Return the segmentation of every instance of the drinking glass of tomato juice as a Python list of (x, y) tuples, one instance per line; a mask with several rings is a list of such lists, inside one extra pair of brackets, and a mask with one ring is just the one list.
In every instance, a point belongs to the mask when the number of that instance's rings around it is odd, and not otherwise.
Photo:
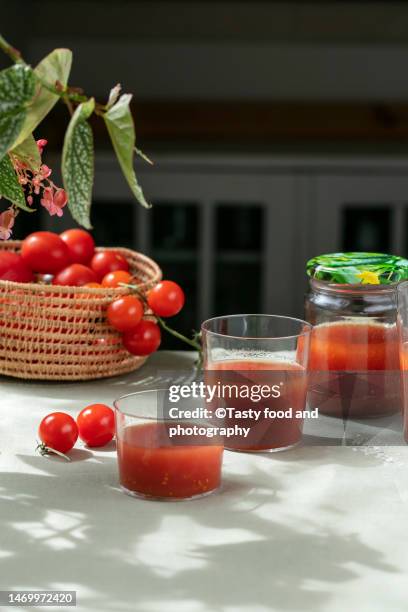
[(306, 407), (307, 373), (311, 325), (303, 320), (281, 316), (256, 314), (217, 317), (204, 322), (202, 326), (202, 336), (204, 355), (204, 378), (209, 392), (213, 393), (211, 404), (216, 411), (220, 399), (226, 407), (224, 425), (231, 433), (223, 440), (227, 450), (259, 452), (285, 450), (298, 444), (302, 437), (304, 411)]
[[(115, 413), (119, 479), (122, 490), (127, 494), (144, 499), (168, 501), (190, 499), (204, 496), (217, 490), (221, 484), (221, 472), (223, 452), (223, 446), (218, 436), (210, 437), (190, 433), (193, 423), (170, 419), (168, 415), (168, 391), (162, 389), (137, 392), (122, 397), (114, 402)], [(181, 425), (181, 433), (171, 435), (176, 425)]]

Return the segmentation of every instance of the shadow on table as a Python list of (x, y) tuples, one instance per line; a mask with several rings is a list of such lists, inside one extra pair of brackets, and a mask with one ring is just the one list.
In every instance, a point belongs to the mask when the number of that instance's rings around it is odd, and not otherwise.
[[(38, 473), (2, 473), (0, 484), (0, 516), (2, 551), (0, 558), (0, 582), (2, 590), (22, 586), (35, 589), (79, 587), (78, 606), (103, 611), (145, 612), (182, 610), (218, 612), (227, 609), (325, 611), (334, 583), (346, 583), (358, 577), (351, 564), (387, 573), (397, 572), (396, 568), (386, 563), (381, 552), (364, 544), (356, 534), (344, 534), (313, 523), (305, 517), (304, 523), (289, 518), (284, 522), (276, 519), (274, 509), (280, 507), (282, 485), (272, 476), (262, 477), (253, 461), (246, 475), (230, 475), (221, 492), (200, 500), (177, 503), (146, 502), (127, 497), (117, 489), (116, 459), (106, 456), (97, 458), (104, 468), (93, 461), (68, 464), (33, 456), (19, 456)], [(253, 485), (258, 482), (263, 482), (262, 488)]]
[(66, 402), (68, 407), (74, 403), (82, 407), (88, 403), (102, 402), (112, 404), (114, 400), (129, 393), (151, 389), (158, 389), (167, 388), (172, 384), (185, 383), (194, 379), (196, 375), (196, 371), (193, 365), (192, 357), (185, 354), (178, 354), (175, 359), (169, 352), (157, 363), (152, 364), (148, 362), (138, 370), (125, 375), (97, 380), (79, 382), (25, 381), (8, 377), (0, 377), (3, 391), (14, 393), (18, 392), (19, 402), (26, 398), (30, 402), (35, 395), (37, 405), (41, 405), (41, 399), (49, 399)]

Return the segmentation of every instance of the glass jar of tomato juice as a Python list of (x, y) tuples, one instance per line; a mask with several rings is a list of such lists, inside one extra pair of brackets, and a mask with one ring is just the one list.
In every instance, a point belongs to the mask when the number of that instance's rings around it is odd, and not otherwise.
[(309, 363), (309, 402), (312, 408), (318, 408), (320, 413), (343, 418), (375, 418), (395, 413), (401, 409), (399, 355), (399, 350), (396, 323), (396, 286), (399, 281), (408, 278), (408, 260), (396, 256), (374, 253), (358, 253), (354, 252), (324, 255), (313, 258), (307, 263), (307, 272), (310, 278), (310, 288), (306, 298), (305, 317), (314, 327), (312, 333)]

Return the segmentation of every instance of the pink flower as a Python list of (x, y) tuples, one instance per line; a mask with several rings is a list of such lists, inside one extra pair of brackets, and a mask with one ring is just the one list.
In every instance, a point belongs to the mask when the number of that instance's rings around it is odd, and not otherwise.
[(65, 190), (60, 188), (56, 190), (56, 192), (54, 196), (54, 201), (55, 205), (61, 208), (63, 208), (67, 203), (68, 199)]
[(49, 142), (45, 139), (40, 139), (36, 141), (37, 146), (39, 150), (40, 156), (42, 153), (44, 148), (48, 143)]
[(39, 177), (42, 179), (48, 178), (51, 175), (52, 171), (47, 165), (43, 164), (42, 163), (40, 170)]
[(56, 216), (60, 217), (64, 214), (62, 209), (67, 203), (67, 196), (65, 190), (61, 189), (57, 189), (54, 194), (52, 187), (48, 187), (43, 190), (43, 196), (40, 202), (48, 211), (51, 216), (58, 215)]
[(7, 209), (7, 210), (0, 214), (0, 240), (8, 240), (11, 236), (15, 220), (15, 211), (11, 208)]

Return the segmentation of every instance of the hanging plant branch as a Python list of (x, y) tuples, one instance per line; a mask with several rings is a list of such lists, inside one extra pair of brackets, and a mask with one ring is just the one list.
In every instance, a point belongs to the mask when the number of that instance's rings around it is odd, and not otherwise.
[[(106, 126), (120, 167), (134, 197), (144, 207), (150, 207), (136, 176), (133, 165), (135, 153), (151, 164), (150, 159), (136, 147), (135, 127), (130, 108), (131, 94), (121, 94), (121, 88), (119, 84), (112, 88), (107, 103), (101, 103), (86, 95), (81, 88), (68, 85), (72, 62), (72, 52), (68, 49), (55, 49), (34, 68), (26, 63), (21, 53), (0, 35), (0, 49), (14, 62), (14, 66), (0, 72), (0, 161), (6, 156), (10, 158), (15, 170), (17, 184), (11, 188), (10, 166), (7, 162), (0, 167), (0, 194), (22, 209), (31, 210), (31, 191), (26, 197), (27, 202), (22, 202), (21, 195), (25, 183), (21, 176), (22, 171), (28, 173), (28, 180), (35, 178), (41, 171), (40, 160), (33, 150), (33, 132), (59, 100), (67, 106), (71, 119), (65, 137), (62, 164), (62, 174), (70, 211), (75, 220), (87, 229), (91, 227), (90, 215), (92, 199), (94, 152), (93, 138), (89, 120), (92, 114), (102, 117)], [(59, 189), (59, 202), (65, 198)], [(50, 193), (46, 193), (46, 200), (50, 203)], [(14, 166), (17, 159), (19, 166)]]
[(150, 308), (144, 292), (140, 290), (138, 286), (133, 284), (123, 283), (122, 282), (118, 285), (129, 289), (134, 293), (135, 293), (142, 303), (149, 317), (154, 319), (159, 326), (165, 331), (182, 342), (193, 348), (197, 352), (198, 356), (195, 365), (199, 370), (203, 364), (203, 355), (201, 339), (201, 334), (198, 332), (193, 332), (193, 337), (191, 338), (179, 332), (167, 324), (163, 318), (156, 314), (150, 314), (149, 312)]

